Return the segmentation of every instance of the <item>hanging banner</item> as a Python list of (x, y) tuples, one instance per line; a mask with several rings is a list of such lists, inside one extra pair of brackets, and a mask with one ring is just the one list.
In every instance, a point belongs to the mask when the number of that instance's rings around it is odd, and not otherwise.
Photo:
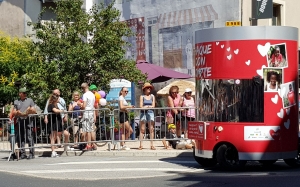
[(145, 26), (144, 17), (139, 17), (141, 18), (136, 18), (128, 20), (126, 20), (126, 22), (128, 26), (132, 31), (136, 35), (128, 37), (126, 41), (130, 43), (131, 44), (126, 50), (125, 58), (127, 59), (131, 59), (136, 61), (139, 60), (144, 60), (146, 59), (145, 36)]
[(252, 0), (252, 18), (257, 19), (265, 19), (272, 18), (273, 16), (273, 0)]

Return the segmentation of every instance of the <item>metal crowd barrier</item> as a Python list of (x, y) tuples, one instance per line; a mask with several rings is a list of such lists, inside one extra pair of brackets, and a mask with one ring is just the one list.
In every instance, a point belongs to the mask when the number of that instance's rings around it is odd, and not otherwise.
[[(173, 108), (167, 107), (162, 108), (151, 108), (147, 110), (144, 108), (133, 108), (126, 111), (126, 115), (120, 115), (123, 113), (119, 109), (111, 110), (107, 108), (102, 108), (95, 110), (85, 110), (63, 112), (61, 116), (68, 116), (68, 120), (64, 121), (62, 127), (59, 127), (52, 123), (51, 115), (48, 114), (48, 123), (44, 123), (44, 116), (47, 114), (40, 114), (30, 115), (26, 118), (22, 119), (18, 119), (14, 125), (14, 129), (15, 135), (10, 133), (10, 123), (8, 118), (4, 118), (0, 119), (1, 126), (5, 133), (2, 133), (0, 141), (0, 152), (5, 151), (10, 153), (9, 159), (16, 151), (19, 154), (25, 150), (27, 152), (34, 152), (36, 148), (46, 148), (50, 150), (50, 146), (65, 147), (64, 151), (67, 151), (70, 146), (79, 146), (89, 143), (93, 143), (99, 146), (103, 146), (107, 144), (110, 152), (112, 145), (117, 146), (119, 151), (119, 142), (140, 141), (152, 141), (175, 140), (167, 137), (168, 130), (167, 113)], [(97, 113), (96, 122), (94, 123), (92, 141), (88, 142), (82, 139), (82, 118), (83, 112), (95, 112)], [(191, 107), (178, 107), (177, 109), (182, 110), (173, 121), (177, 128), (179, 135), (178, 140), (187, 140), (187, 123), (189, 119), (185, 115), (186, 111)], [(57, 142), (54, 144), (50, 144), (50, 135), (53, 131), (53, 129), (58, 129), (62, 128), (61, 143)], [(122, 132), (128, 133), (124, 127), (124, 123), (120, 123), (122, 117), (124, 122), (128, 116), (128, 122), (133, 131), (130, 135), (128, 139), (122, 139)], [(140, 127), (142, 123), (141, 114), (147, 114), (152, 112), (153, 112), (154, 119), (147, 119), (144, 121), (145, 127), (145, 134), (140, 133)]]
[(9, 142), (10, 138), (10, 119), (8, 118), (0, 118), (0, 152), (11, 152), (12, 150)]
[[(151, 108), (147, 109), (143, 108), (131, 108), (127, 110), (127, 117), (123, 112), (118, 109), (113, 110), (114, 122), (114, 126), (113, 124), (114, 130), (113, 132), (114, 136), (114, 144), (117, 142), (144, 141), (181, 140), (188, 140), (187, 133), (188, 125), (187, 127), (187, 122), (191, 120), (191, 118), (187, 117), (187, 112), (190, 108), (196, 110), (196, 108), (186, 107), (177, 107), (173, 108), (169, 107), (162, 107), (158, 108)], [(180, 111), (177, 116), (173, 120), (173, 124), (176, 126), (178, 138), (171, 138), (167, 137), (168, 132), (169, 132), (168, 128), (168, 124), (171, 123), (168, 119), (167, 113), (173, 109), (181, 110)], [(127, 120), (128, 116), (128, 122), (130, 125), (133, 132), (130, 139), (121, 140), (121, 136), (123, 131), (125, 127), (124, 123), (119, 123)], [(148, 115), (150, 110), (153, 115), (155, 119), (150, 119), (142, 120), (143, 115)], [(145, 129), (144, 133), (140, 133), (140, 127), (142, 124), (145, 125)], [(125, 135), (127, 131), (129, 131), (125, 130)], [(151, 133), (153, 134), (151, 138)], [(139, 136), (143, 136), (142, 138)]]

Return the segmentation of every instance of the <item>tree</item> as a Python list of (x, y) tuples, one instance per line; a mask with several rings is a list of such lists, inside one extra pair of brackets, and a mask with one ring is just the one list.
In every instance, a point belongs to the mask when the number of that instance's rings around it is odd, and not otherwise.
[(46, 22), (42, 22), (42, 12), (38, 24), (33, 24), (33, 28), (36, 32), (36, 41), (34, 44), (39, 59), (44, 62), (40, 65), (38, 73), (33, 76), (29, 77), (31, 83), (35, 83), (36, 88), (50, 93), (52, 89), (59, 88), (66, 99), (71, 97), (71, 93), (75, 90), (78, 90), (82, 82), (93, 83), (103, 90), (109, 91), (109, 83), (111, 79), (120, 78), (124, 78), (133, 82), (144, 81), (147, 77), (137, 69), (134, 61), (124, 59), (125, 52), (124, 48), (128, 45), (122, 38), (133, 34), (124, 21), (120, 23), (120, 12), (111, 4), (105, 7), (104, 5), (94, 5), (92, 9), (87, 12), (82, 9), (83, 0), (66, 0), (64, 1), (55, 1), (56, 5), (53, 9), (57, 19)]
[[(15, 87), (15, 82), (19, 82), (22, 78), (27, 76), (29, 74), (34, 71), (34, 67), (37, 65), (36, 60), (33, 56), (33, 47), (32, 43), (30, 39), (23, 38), (11, 37), (1, 32), (0, 33), (0, 67), (1, 65), (0, 72), (0, 97), (2, 102), (10, 102), (18, 97), (18, 91), (16, 85)], [(23, 84), (19, 86), (24, 86)]]

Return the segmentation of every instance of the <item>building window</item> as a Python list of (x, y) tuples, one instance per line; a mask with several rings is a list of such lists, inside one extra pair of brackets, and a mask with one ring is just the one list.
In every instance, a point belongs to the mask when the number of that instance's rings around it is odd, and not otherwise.
[(49, 20), (53, 19), (54, 20), (56, 19), (56, 15), (53, 10), (52, 8), (56, 9), (54, 8), (56, 8), (56, 4), (53, 2), (44, 2), (46, 3), (42, 3), (42, 9), (45, 9), (45, 12), (43, 13), (42, 20)]
[(156, 24), (157, 22), (157, 17), (151, 17), (153, 18), (148, 18), (148, 26), (152, 26)]
[(272, 25), (275, 26), (281, 26), (281, 5), (279, 4), (273, 4), (273, 10)]

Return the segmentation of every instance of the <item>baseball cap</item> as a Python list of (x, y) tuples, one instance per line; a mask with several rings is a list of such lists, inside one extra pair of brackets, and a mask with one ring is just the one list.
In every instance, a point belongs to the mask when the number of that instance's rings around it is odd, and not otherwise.
[(185, 92), (191, 92), (193, 91), (189, 88), (187, 88), (186, 87)]
[(25, 87), (19, 89), (19, 93), (26, 93), (26, 91), (27, 91)]
[(89, 90), (97, 90), (97, 88), (93, 83), (89, 88)]

